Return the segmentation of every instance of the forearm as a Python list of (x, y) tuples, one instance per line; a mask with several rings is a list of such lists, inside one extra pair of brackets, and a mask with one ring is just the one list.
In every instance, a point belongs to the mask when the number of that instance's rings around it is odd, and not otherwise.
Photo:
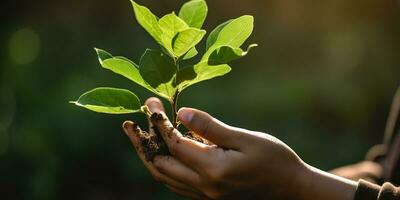
[(357, 182), (334, 175), (323, 171), (318, 169), (311, 166), (305, 165), (303, 169), (300, 171), (297, 179), (299, 180), (298, 187), (295, 188), (294, 198), (300, 200), (311, 200), (315, 199), (334, 200), (353, 200), (355, 192), (357, 188)]

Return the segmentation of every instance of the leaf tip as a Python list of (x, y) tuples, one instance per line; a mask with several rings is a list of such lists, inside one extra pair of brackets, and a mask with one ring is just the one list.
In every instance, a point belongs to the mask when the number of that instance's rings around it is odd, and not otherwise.
[(245, 15), (243, 16), (250, 19), (254, 19), (255, 18), (251, 15)]
[(239, 18), (244, 18), (253, 24), (254, 22), (254, 16), (250, 15), (244, 15)]
[(95, 47), (93, 47), (93, 48), (98, 55), (99, 53), (100, 49), (99, 49)]
[(250, 44), (247, 49), (247, 51), (251, 49), (252, 48), (258, 47), (259, 45), (255, 43), (254, 44)]
[(137, 9), (140, 9), (140, 5), (133, 0), (130, 0), (131, 3), (134, 11), (135, 16), (137, 14), (135, 13), (139, 10)]
[(139, 5), (133, 0), (130, 0), (131, 3), (135, 6)]
[(97, 55), (100, 56), (100, 54), (110, 54), (104, 50), (100, 49), (96, 47), (94, 47), (94, 49)]

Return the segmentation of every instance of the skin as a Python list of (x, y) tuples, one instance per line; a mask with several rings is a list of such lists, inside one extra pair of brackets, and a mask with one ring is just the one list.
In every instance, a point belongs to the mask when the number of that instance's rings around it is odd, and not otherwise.
[[(178, 113), (178, 119), (187, 129), (195, 132), (202, 137), (210, 141), (213, 145), (206, 145), (181, 136), (178, 130), (165, 128), (161, 133), (172, 155), (168, 156), (157, 156), (153, 162), (147, 162), (138, 143), (138, 136), (132, 130), (133, 122), (126, 121), (123, 126), (125, 132), (132, 142), (138, 154), (153, 177), (158, 181), (163, 183), (172, 191), (182, 196), (192, 199), (275, 199), (310, 200), (320, 199), (329, 200), (352, 200), (358, 183), (323, 171), (306, 164), (290, 147), (278, 139), (268, 134), (234, 127), (227, 125), (204, 112), (189, 108), (181, 108)], [(156, 98), (150, 98), (145, 102), (151, 111), (163, 113), (164, 109), (161, 101)], [(169, 120), (155, 126), (171, 127)], [(154, 125), (150, 123), (150, 128)]]
[(370, 182), (374, 183), (376, 181), (371, 177), (383, 177), (383, 169), (381, 165), (375, 162), (369, 161), (363, 161), (352, 165), (346, 166), (341, 167), (330, 171), (330, 173), (349, 179), (356, 181), (360, 179), (363, 179)]

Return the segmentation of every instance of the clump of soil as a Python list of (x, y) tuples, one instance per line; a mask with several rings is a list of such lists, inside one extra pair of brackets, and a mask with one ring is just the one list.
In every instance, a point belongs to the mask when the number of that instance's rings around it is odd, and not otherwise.
[(191, 131), (186, 131), (188, 132), (184, 132), (183, 135), (185, 137), (196, 141), (201, 143), (210, 145), (211, 143), (198, 135), (195, 132)]
[(146, 161), (153, 161), (154, 157), (158, 155), (170, 155), (169, 151), (166, 144), (160, 135), (151, 134), (145, 131), (142, 131), (140, 135), (140, 144), (144, 153)]
[[(166, 134), (169, 138), (173, 131), (174, 128), (165, 115), (160, 113), (153, 113), (149, 118), (153, 125), (151, 128), (153, 129), (153, 132), (147, 132), (140, 129), (138, 125), (135, 124), (134, 128), (134, 132), (139, 135), (141, 148), (145, 156), (146, 161), (152, 162), (156, 156), (161, 155), (171, 155), (165, 142), (161, 134)], [(191, 131), (183, 132), (182, 136), (205, 144), (212, 144), (206, 140), (195, 133)]]

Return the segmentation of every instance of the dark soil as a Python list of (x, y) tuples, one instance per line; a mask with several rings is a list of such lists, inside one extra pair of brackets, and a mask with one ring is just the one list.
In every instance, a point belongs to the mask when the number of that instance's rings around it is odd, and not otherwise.
[(146, 161), (153, 161), (154, 157), (158, 155), (170, 155), (169, 151), (164, 141), (161, 136), (148, 133), (149, 132), (142, 131), (140, 139), (140, 144), (144, 153)]
[(196, 133), (191, 131), (186, 131), (188, 132), (184, 132), (183, 135), (184, 137), (194, 140), (198, 142), (200, 142), (204, 144), (211, 144), (211, 143), (198, 135)]
[[(171, 127), (167, 127), (164, 122), (168, 119), (163, 114), (155, 113), (151, 115), (150, 119), (153, 124), (152, 130), (153, 128), (154, 133), (149, 133), (145, 131), (140, 130), (137, 126), (133, 127), (140, 137), (140, 144), (142, 149), (145, 156), (146, 161), (152, 162), (156, 156), (161, 155), (170, 155), (167, 145), (163, 139), (160, 130), (170, 130)], [(182, 135), (187, 138), (206, 144), (212, 144), (192, 131), (188, 131), (183, 133)], [(171, 134), (169, 131), (167, 134)]]

